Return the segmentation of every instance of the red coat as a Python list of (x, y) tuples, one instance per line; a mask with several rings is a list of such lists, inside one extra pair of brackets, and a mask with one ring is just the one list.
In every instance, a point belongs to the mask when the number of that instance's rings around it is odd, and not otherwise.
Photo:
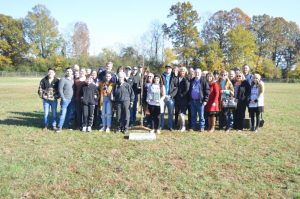
[[(221, 91), (219, 84), (215, 82), (213, 82), (210, 86), (210, 92), (209, 99), (206, 106), (205, 107), (205, 111), (208, 112), (216, 112), (220, 111), (220, 106), (219, 108), (220, 103), (220, 99)], [(215, 106), (213, 106), (213, 103), (215, 103)]]

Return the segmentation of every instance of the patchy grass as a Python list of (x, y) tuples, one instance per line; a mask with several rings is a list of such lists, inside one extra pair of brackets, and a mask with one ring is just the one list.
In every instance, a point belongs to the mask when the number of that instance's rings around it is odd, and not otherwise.
[(261, 129), (257, 135), (246, 131), (242, 133), (230, 133), (218, 132), (211, 134), (207, 133), (187, 132), (183, 133), (177, 132), (171, 133), (165, 132), (155, 141), (133, 141), (125, 140), (122, 135), (95, 132), (91, 134), (85, 134), (78, 131), (65, 131), (59, 135), (49, 132), (41, 132), (42, 122), (42, 104), (37, 95), (37, 90), (39, 79), (29, 78), (0, 78), (0, 198), (160, 198), (264, 198), (300, 198), (300, 127), (299, 116), (300, 84), (266, 84), (265, 127)]

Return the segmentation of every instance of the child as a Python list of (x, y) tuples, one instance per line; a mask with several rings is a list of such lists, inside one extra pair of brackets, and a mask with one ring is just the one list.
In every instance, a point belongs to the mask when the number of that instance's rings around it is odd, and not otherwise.
[(158, 129), (159, 125), (159, 121), (161, 110), (161, 103), (163, 100), (165, 96), (165, 88), (160, 82), (160, 76), (155, 74), (153, 82), (151, 85), (147, 90), (147, 96), (146, 100), (148, 104), (148, 108), (151, 116), (152, 124), (152, 131), (151, 129), (150, 133), (155, 133), (160, 134), (160, 130)]
[(86, 81), (87, 85), (83, 86), (81, 90), (82, 107), (83, 113), (83, 120), (82, 127), (83, 125), (82, 131), (84, 132), (86, 131), (91, 132), (92, 130), (91, 128), (93, 124), (94, 114), (95, 105), (97, 104), (97, 101), (99, 97), (99, 92), (96, 85), (94, 83), (93, 85), (93, 80), (92, 76), (88, 75)]

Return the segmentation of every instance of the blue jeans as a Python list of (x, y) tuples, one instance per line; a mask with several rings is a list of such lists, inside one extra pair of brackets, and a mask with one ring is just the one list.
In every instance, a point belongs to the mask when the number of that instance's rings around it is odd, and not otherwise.
[(76, 107), (75, 98), (72, 98), (72, 99), (67, 109), (67, 117), (68, 121), (66, 121), (66, 124), (69, 126), (71, 126), (72, 121), (75, 121), (76, 119)]
[(102, 110), (102, 123), (103, 127), (107, 127), (109, 128), (111, 127), (112, 115), (112, 109), (110, 99), (110, 97), (105, 96), (103, 97)]
[(52, 117), (53, 120), (52, 125), (54, 127), (56, 127), (56, 123), (57, 109), (57, 100), (52, 101), (43, 99), (44, 118), (44, 127), (48, 127), (48, 118), (50, 110), (50, 106), (51, 107)]
[(69, 117), (71, 116), (67, 115), (67, 111), (68, 107), (71, 102), (71, 100), (65, 99), (66, 100), (61, 100), (60, 104), (61, 106), (60, 118), (59, 123), (59, 129), (63, 129), (62, 128), (64, 124), (66, 119), (66, 124), (69, 125)]
[(139, 95), (137, 95), (139, 94), (135, 95), (135, 100), (134, 98), (133, 106), (130, 111), (130, 125), (134, 125), (136, 122), (136, 114), (137, 110), (138, 98)]
[(167, 106), (168, 110), (168, 128), (173, 128), (173, 122), (174, 108), (175, 100), (173, 99), (169, 99), (169, 100), (165, 102), (164, 107), (163, 113), (160, 114), (160, 128), (163, 129), (164, 127), (164, 114)]
[[(199, 127), (200, 129), (204, 129), (205, 127), (204, 109), (204, 105), (198, 100), (191, 100), (191, 128), (194, 129), (195, 129), (197, 121), (197, 117), (198, 117), (199, 114)], [(198, 114), (197, 116), (197, 112)]]

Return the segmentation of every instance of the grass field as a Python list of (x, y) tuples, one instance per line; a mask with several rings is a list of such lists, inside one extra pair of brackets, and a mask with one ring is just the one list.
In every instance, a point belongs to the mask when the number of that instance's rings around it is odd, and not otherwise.
[(58, 135), (51, 132), (42, 132), (42, 104), (37, 94), (38, 79), (30, 78), (0, 78), (0, 198), (225, 198), (300, 198), (300, 84), (266, 84), (265, 105), (265, 126), (256, 135), (247, 131), (240, 133), (236, 132), (232, 133), (217, 132), (212, 134), (192, 132), (163, 132), (156, 141), (133, 141), (125, 140), (121, 134), (95, 132), (89, 135), (78, 131), (66, 131)]

